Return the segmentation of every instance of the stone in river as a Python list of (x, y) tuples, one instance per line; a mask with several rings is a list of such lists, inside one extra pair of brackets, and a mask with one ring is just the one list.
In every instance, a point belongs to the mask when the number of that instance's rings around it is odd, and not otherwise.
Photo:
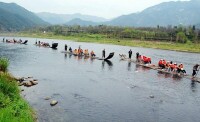
[(59, 101), (54, 100), (53, 99), (50, 103), (51, 106), (55, 106), (58, 102)]

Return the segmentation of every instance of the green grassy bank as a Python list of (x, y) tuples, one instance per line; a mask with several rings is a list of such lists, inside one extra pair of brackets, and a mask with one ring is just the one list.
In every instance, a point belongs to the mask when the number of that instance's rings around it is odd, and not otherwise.
[(36, 38), (44, 38), (55, 39), (70, 40), (80, 42), (84, 42), (99, 43), (110, 44), (127, 46), (138, 47), (152, 48), (159, 49), (172, 50), (177, 51), (192, 52), (196, 53), (200, 53), (200, 43), (192, 43), (189, 41), (186, 43), (174, 43), (170, 42), (152, 41), (137, 40), (127, 39), (123, 39), (107, 38), (106, 35), (92, 34), (93, 35), (87, 34), (77, 34), (69, 36), (55, 35), (52, 33), (34, 33), (22, 32), (24, 33), (20, 33), (10, 34), (13, 36), (31, 37)]
[(37, 120), (34, 120), (34, 113), (32, 109), (29, 105), (20, 95), (20, 90), (16, 81), (8, 72), (6, 72), (8, 64), (7, 60), (5, 59), (0, 58), (0, 97), (0, 122), (33, 122)]

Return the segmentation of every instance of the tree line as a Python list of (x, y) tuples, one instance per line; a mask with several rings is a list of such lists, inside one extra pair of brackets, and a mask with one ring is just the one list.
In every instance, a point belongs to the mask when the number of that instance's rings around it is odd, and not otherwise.
[(107, 25), (89, 26), (83, 26), (77, 25), (69, 26), (53, 25), (55, 26), (40, 27), (36, 27), (25, 31), (33, 32), (31, 33), (50, 32), (54, 34), (54, 35), (71, 36), (78, 36), (82, 35), (83, 36), (89, 34), (100, 34), (105, 38), (127, 39), (147, 40), (148, 41), (165, 41), (181, 43), (185, 43), (189, 41), (193, 42), (194, 43), (199, 43), (200, 41), (200, 31), (198, 28), (197, 30), (195, 26), (181, 26), (183, 25), (175, 26), (171, 26), (163, 27), (158, 25), (157, 27), (141, 27), (137, 28), (131, 27), (108, 26)]

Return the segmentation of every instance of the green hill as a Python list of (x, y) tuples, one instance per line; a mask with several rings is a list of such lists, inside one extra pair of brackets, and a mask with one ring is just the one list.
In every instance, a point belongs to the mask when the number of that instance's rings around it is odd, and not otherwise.
[(94, 23), (96, 22), (82, 20), (78, 18), (76, 18), (64, 24), (67, 25), (75, 25), (86, 26), (90, 26), (88, 25), (94, 26), (98, 24), (99, 23)]
[(3, 31), (9, 31), (20, 30), (26, 28), (37, 26), (42, 26), (47, 25), (49, 24), (38, 17), (33, 13), (18, 5), (14, 3), (6, 3), (0, 2), (0, 30)]

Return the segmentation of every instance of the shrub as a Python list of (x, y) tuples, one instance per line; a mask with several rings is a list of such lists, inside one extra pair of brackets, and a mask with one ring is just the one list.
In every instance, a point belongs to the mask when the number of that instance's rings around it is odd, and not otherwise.
[(8, 59), (6, 58), (0, 58), (0, 71), (4, 71), (3, 72), (7, 71), (7, 70), (9, 63)]
[(0, 73), (0, 122), (34, 122), (34, 115), (33, 110), (29, 107), (28, 103), (24, 100), (23, 99), (20, 95), (20, 91), (16, 81), (7, 73)]

